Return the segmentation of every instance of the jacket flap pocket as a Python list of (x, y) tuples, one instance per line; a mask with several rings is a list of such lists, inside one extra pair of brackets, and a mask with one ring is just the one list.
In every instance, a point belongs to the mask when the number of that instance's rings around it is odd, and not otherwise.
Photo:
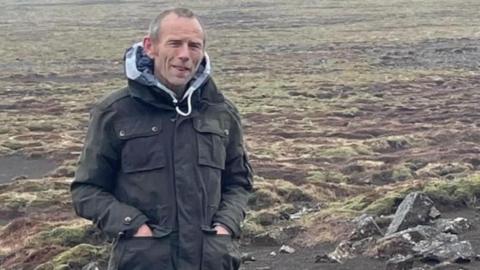
[[(124, 173), (133, 173), (137, 172), (148, 171), (158, 169), (165, 167), (165, 157), (163, 151), (154, 151), (146, 150), (145, 146), (141, 147), (141, 144), (137, 147), (133, 146), (128, 148), (132, 150), (124, 150), (122, 153), (122, 169)], [(142, 145), (147, 145), (146, 143)]]
[(124, 140), (139, 137), (143, 137), (152, 136), (157, 134), (161, 132), (162, 126), (160, 121), (145, 121), (145, 119), (129, 118), (124, 120), (118, 121), (115, 125), (115, 131), (119, 139)]
[(224, 137), (228, 135), (228, 129), (225, 129), (220, 121), (216, 119), (208, 119), (198, 118), (193, 121), (193, 125), (196, 131), (200, 132), (201, 133), (211, 133)]

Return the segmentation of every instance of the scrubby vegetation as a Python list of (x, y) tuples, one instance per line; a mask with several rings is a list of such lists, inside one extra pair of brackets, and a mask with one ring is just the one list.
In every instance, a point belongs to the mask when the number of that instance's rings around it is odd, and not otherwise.
[[(209, 34), (207, 51), (212, 59), (216, 83), (237, 105), (243, 115), (246, 141), (256, 173), (255, 184), (244, 226), (244, 243), (285, 242), (314, 246), (319, 243), (341, 239), (350, 229), (348, 220), (362, 213), (391, 214), (407, 193), (416, 190), (424, 190), (442, 209), (476, 206), (480, 192), (479, 159), (480, 130), (478, 109), (480, 73), (478, 64), (480, 60), (478, 2), (470, 0), (431, 0), (401, 1), (386, 4), (380, 0), (358, 1), (233, 1), (188, 1), (183, 4), (195, 10), (203, 17)], [(90, 223), (76, 218), (71, 207), (69, 187), (84, 140), (89, 110), (94, 102), (105, 94), (126, 85), (122, 74), (123, 50), (142, 38), (149, 21), (156, 13), (174, 2), (153, 3), (137, 1), (23, 1), (5, 0), (0, 11), (0, 52), (2, 70), (0, 81), (0, 156), (39, 160), (53, 159), (58, 167), (39, 179), (19, 173), (9, 184), (0, 185), (0, 269), (79, 269), (91, 261), (105, 266), (109, 243)]]

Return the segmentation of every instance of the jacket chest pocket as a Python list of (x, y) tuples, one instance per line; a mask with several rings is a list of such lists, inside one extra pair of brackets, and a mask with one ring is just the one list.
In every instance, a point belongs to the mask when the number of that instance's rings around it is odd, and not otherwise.
[(122, 171), (125, 173), (131, 173), (154, 170), (165, 167), (166, 160), (165, 153), (160, 137), (162, 130), (161, 122), (146, 122), (139, 119), (128, 119), (128, 121), (119, 122), (115, 128), (118, 137), (123, 143), (121, 154)]
[(196, 119), (193, 123), (194, 128), (196, 132), (198, 151), (198, 164), (201, 165), (211, 167), (222, 170), (226, 169), (225, 168), (226, 152), (225, 146), (225, 142), (228, 138), (228, 130), (222, 129), (220, 123), (215, 120)]

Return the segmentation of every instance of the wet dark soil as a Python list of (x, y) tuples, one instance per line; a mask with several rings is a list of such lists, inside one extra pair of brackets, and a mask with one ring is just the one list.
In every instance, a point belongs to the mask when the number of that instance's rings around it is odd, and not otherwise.
[[(246, 270), (258, 270), (262, 269), (267, 270), (290, 270), (294, 269), (309, 270), (316, 270), (320, 269), (325, 270), (343, 270), (362, 269), (377, 270), (384, 269), (385, 263), (382, 261), (369, 258), (358, 258), (346, 261), (344, 264), (328, 263), (315, 263), (315, 259), (317, 255), (322, 255), (330, 252), (334, 250), (335, 246), (331, 244), (326, 244), (308, 248), (297, 248), (294, 254), (284, 254), (278, 252), (278, 247), (245, 247), (244, 251), (251, 254), (255, 257), (256, 261), (252, 262), (246, 262), (241, 269)], [(270, 255), (273, 251), (277, 254), (274, 256)]]
[[(252, 262), (246, 262), (243, 266), (242, 270), (290, 270), (294, 269), (303, 270), (376, 270), (381, 270), (385, 269), (386, 261), (378, 259), (364, 257), (360, 257), (348, 260), (344, 264), (332, 263), (315, 263), (316, 256), (326, 254), (335, 250), (336, 245), (332, 244), (322, 244), (308, 248), (300, 248), (292, 245), (296, 251), (292, 254), (279, 253), (279, 246), (248, 246), (242, 247), (242, 251), (252, 255), (256, 260)], [(480, 253), (480, 214), (479, 210), (470, 208), (462, 208), (454, 209), (450, 208), (447, 213), (443, 211), (442, 218), (450, 218), (463, 217), (469, 220), (473, 225), (472, 229), (463, 235), (459, 235), (459, 240), (466, 240), (470, 241), (475, 252)], [(452, 264), (451, 268), (441, 268), (444, 269), (462, 269), (469, 270), (480, 269), (480, 261), (473, 261), (469, 263), (459, 264)], [(413, 266), (424, 266), (424, 263), (417, 263)], [(270, 255), (273, 251), (277, 254), (274, 256)]]
[(0, 157), (0, 184), (7, 183), (11, 181), (15, 178), (23, 179), (32, 178), (39, 178), (44, 176), (57, 167), (57, 165), (54, 161), (47, 159), (43, 158), (39, 158), (33, 159), (23, 157), (19, 155), (12, 156), (8, 156)]

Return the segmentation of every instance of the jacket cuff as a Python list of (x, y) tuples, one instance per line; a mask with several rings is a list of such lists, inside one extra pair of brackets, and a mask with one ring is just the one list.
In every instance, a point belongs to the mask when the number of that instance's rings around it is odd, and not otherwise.
[(224, 224), (218, 222), (214, 222), (216, 223), (213, 223), (213, 227), (217, 226), (221, 226), (222, 227), (229, 232), (230, 235), (233, 235), (233, 233), (231, 229), (231, 228)]
[(149, 219), (144, 215), (140, 214), (134, 217), (126, 216), (125, 216), (123, 220), (123, 224), (125, 229), (118, 233), (120, 234), (127, 238), (133, 237), (138, 230), (142, 225), (147, 223)]
[(213, 225), (218, 224), (223, 226), (230, 231), (233, 238), (239, 238), (241, 233), (240, 226), (226, 218), (219, 217), (214, 220)]

